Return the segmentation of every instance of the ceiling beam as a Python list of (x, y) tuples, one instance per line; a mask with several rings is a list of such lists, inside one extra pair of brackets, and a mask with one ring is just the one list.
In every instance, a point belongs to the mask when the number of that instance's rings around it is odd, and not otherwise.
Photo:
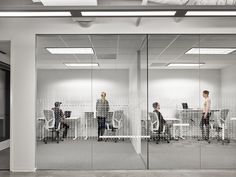
[[(137, 21), (136, 19), (136, 26), (139, 26), (141, 22), (141, 17), (138, 17)], [(148, 2), (148, 0), (142, 0), (142, 6), (146, 6)]]

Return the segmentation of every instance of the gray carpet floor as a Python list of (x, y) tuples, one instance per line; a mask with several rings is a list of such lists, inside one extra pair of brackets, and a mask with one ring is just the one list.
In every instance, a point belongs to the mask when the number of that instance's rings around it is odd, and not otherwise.
[[(37, 153), (37, 169), (82, 169), (86, 170), (93, 169), (101, 170), (103, 169), (122, 170), (127, 169), (129, 170), (144, 169), (147, 162), (147, 143), (143, 142), (142, 145), (142, 154), (138, 156), (135, 152), (131, 143), (127, 141), (121, 141), (116, 143), (112, 142), (98, 142), (94, 140), (85, 141), (85, 140), (76, 141), (68, 140), (57, 144), (54, 142), (50, 142), (47, 144), (43, 144), (42, 142), (38, 142)], [(149, 161), (150, 169), (236, 169), (236, 143), (232, 142), (229, 144), (223, 145), (217, 142), (213, 142), (211, 143), (186, 140), (182, 140), (178, 141), (172, 141), (168, 144), (163, 142), (159, 144), (152, 142), (149, 143)]]
[(5, 149), (1, 151), (0, 152), (0, 170), (5, 170), (10, 168), (10, 148), (6, 148), (8, 149)]
[(232, 142), (229, 144), (223, 145), (216, 141), (209, 144), (203, 140), (202, 142), (187, 140), (182, 140), (178, 141), (172, 141), (168, 144), (164, 142), (157, 144), (154, 142), (150, 142), (149, 147), (150, 157), (149, 155), (150, 163), (150, 169), (236, 169), (236, 143)]
[(131, 142), (125, 141), (121, 141), (116, 143), (111, 141), (105, 142), (98, 142), (94, 140), (79, 140), (75, 141), (67, 140), (58, 144), (54, 142), (48, 142), (48, 145), (38, 141), (37, 152), (37, 168), (40, 169), (84, 169), (82, 170), (91, 169), (115, 169), (113, 170), (122, 169), (145, 169), (145, 166), (141, 157), (135, 152)]

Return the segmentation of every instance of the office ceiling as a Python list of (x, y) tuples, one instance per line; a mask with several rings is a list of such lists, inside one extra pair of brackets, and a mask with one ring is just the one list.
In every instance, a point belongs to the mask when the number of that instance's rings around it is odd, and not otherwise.
[[(99, 63), (100, 68), (114, 69), (117, 68), (129, 68), (131, 64), (137, 60), (137, 51), (141, 50), (141, 56), (142, 66), (145, 67), (146, 65), (147, 54), (146, 37), (145, 35), (39, 35), (37, 38), (37, 68), (49, 68), (68, 69), (63, 63), (78, 62), (94, 62)], [(226, 48), (229, 47), (236, 48), (236, 35), (201, 35), (203, 36), (195, 35), (150, 35), (148, 39), (149, 43), (148, 42), (149, 65), (154, 65), (159, 69), (167, 69), (166, 65), (169, 63), (206, 63), (200, 68), (211, 69), (221, 69), (231, 65), (236, 65), (236, 54), (218, 55), (187, 55), (184, 53), (193, 47), (222, 47)], [(46, 47), (91, 47), (95, 50), (95, 55), (51, 55), (46, 49)]]
[(62, 1), (67, 4), (69, 5), (73, 5), (73, 4), (78, 6), (82, 5), (86, 5), (111, 6), (125, 6), (129, 5), (133, 6), (150, 5), (235, 5), (236, 1), (234, 0), (85, 0), (36, 0), (1, 0), (0, 2), (0, 6), (17, 7), (34, 7), (46, 5), (54, 5), (53, 1), (58, 3), (56, 4), (59, 5)]

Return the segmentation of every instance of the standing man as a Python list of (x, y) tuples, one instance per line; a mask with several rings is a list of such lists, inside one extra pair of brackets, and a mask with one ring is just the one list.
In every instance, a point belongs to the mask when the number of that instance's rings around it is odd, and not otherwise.
[(98, 125), (98, 141), (99, 141), (103, 140), (99, 137), (102, 136), (103, 136), (105, 131), (105, 128), (106, 124), (105, 126), (106, 119), (108, 115), (109, 109), (110, 109), (109, 107), (109, 103), (106, 99), (106, 94), (107, 93), (103, 92), (101, 94), (101, 99), (98, 99), (96, 103), (96, 113)]
[(202, 135), (202, 140), (205, 140), (209, 142), (210, 143), (209, 139), (209, 135), (210, 131), (209, 121), (211, 114), (211, 109), (210, 111), (211, 105), (211, 99), (209, 97), (209, 92), (208, 90), (204, 90), (203, 93), (204, 102), (203, 105), (203, 110), (201, 123)]

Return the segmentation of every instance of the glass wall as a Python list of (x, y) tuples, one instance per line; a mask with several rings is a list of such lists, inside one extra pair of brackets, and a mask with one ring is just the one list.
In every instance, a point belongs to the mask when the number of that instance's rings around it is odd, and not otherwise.
[[(235, 35), (178, 35), (37, 35), (37, 54), (36, 58), (37, 70), (37, 168), (42, 169), (168, 169), (209, 169), (228, 168), (232, 169), (236, 167), (235, 154), (235, 104), (235, 65), (236, 39)], [(50, 127), (50, 119), (53, 122)]]
[(7, 64), (10, 60), (10, 42), (8, 41), (0, 41), (0, 170), (2, 169), (4, 170), (9, 169), (10, 163), (10, 113), (10, 66)]
[[(40, 169), (145, 169), (147, 165), (147, 153), (141, 150), (141, 127), (142, 113), (144, 116), (147, 109), (147, 58), (146, 35), (37, 35), (37, 42), (37, 117), (37, 167)], [(52, 120), (61, 119), (61, 126), (59, 130), (55, 130), (53, 126), (51, 128), (47, 126), (47, 117)], [(73, 48), (75, 52), (64, 54), (56, 54), (54, 49), (64, 51)], [(63, 133), (67, 128), (68, 134), (63, 138)], [(60, 138), (56, 138), (58, 133)], [(69, 117), (66, 113), (70, 113)]]

